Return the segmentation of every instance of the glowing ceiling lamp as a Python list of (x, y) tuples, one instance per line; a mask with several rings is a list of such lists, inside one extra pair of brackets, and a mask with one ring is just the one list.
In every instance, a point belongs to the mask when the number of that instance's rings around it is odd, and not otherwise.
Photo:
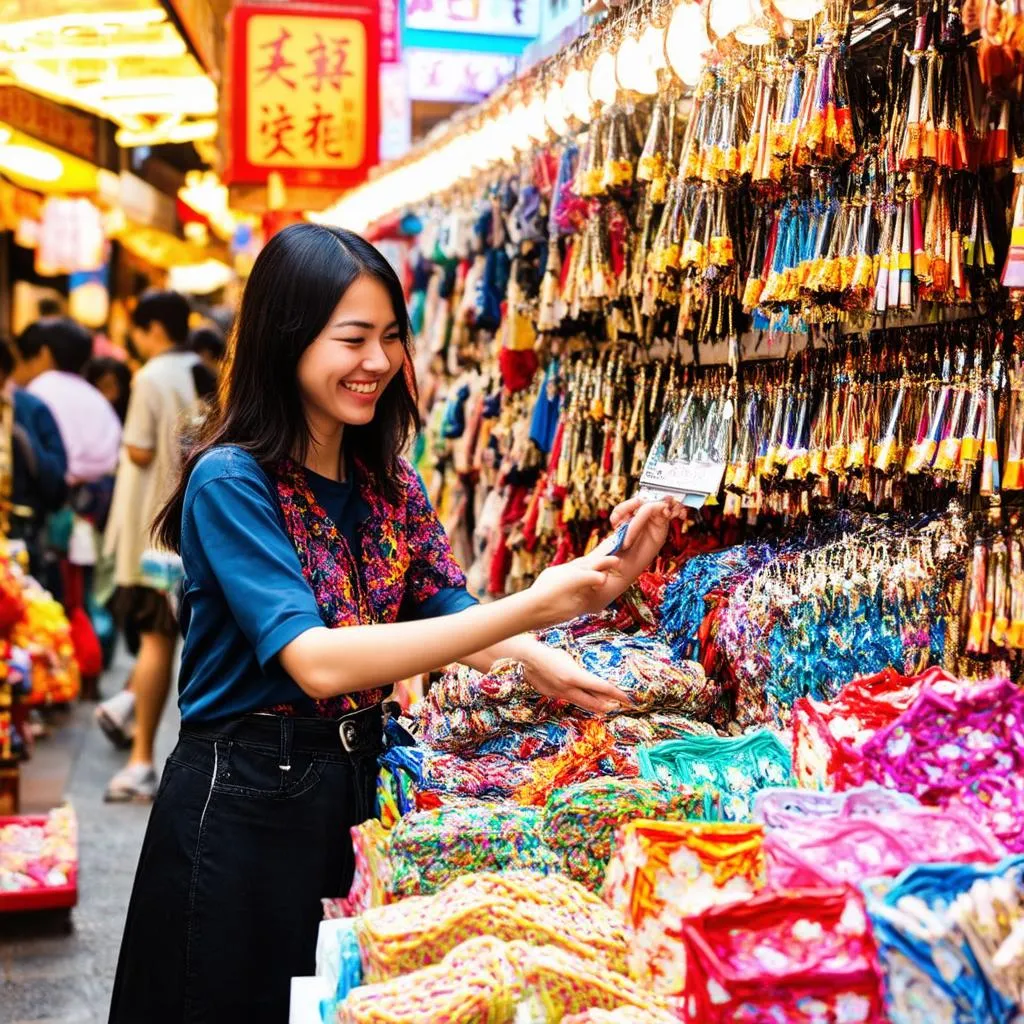
[(626, 34), (615, 56), (616, 79), (619, 87), (625, 90), (651, 96), (657, 92), (658, 86), (656, 70), (648, 59), (639, 39)]
[(13, 175), (45, 183), (51, 183), (60, 179), (64, 172), (64, 166), (60, 158), (54, 154), (30, 145), (18, 144), (6, 144), (0, 148), (0, 169)]
[(557, 82), (549, 86), (544, 96), (544, 118), (549, 128), (556, 136), (561, 137), (567, 134), (569, 129), (564, 92), (564, 85)]
[(609, 50), (604, 50), (599, 55), (592, 66), (588, 80), (588, 90), (591, 101), (595, 104), (603, 106), (609, 106), (615, 102), (618, 86), (616, 78), (616, 65), (615, 58)]
[(771, 40), (770, 26), (759, 0), (710, 0), (709, 23), (712, 31), (718, 39), (734, 35), (739, 41), (749, 45), (763, 45)]
[(588, 77), (586, 71), (577, 67), (570, 71), (566, 78), (562, 92), (567, 116), (585, 126), (590, 123), (592, 107), (589, 91)]
[(826, 0), (773, 0), (775, 7), (783, 17), (793, 21), (807, 21), (818, 15), (824, 8)]
[(686, 85), (695, 86), (699, 80), (704, 64), (704, 55), (712, 46), (705, 27), (703, 12), (698, 4), (684, 0), (675, 9), (666, 34), (665, 49), (668, 61), (672, 69)]

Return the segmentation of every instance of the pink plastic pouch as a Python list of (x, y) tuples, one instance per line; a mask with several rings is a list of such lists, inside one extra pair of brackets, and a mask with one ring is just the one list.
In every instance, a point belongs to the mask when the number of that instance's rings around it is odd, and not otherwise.
[(780, 788), (761, 790), (755, 796), (752, 815), (754, 820), (768, 827), (786, 828), (795, 821), (819, 817), (867, 817), (898, 812), (920, 805), (913, 796), (873, 786), (868, 786), (840, 793), (822, 792), (792, 788)]
[(862, 879), (897, 875), (914, 863), (961, 863), (994, 862), (1005, 856), (1005, 847), (967, 816), (956, 812), (919, 808), (905, 810), (900, 814), (861, 818), (825, 818), (794, 820), (788, 828), (772, 831), (764, 838), (769, 884), (776, 887), (807, 886), (816, 877), (831, 885), (858, 884)]
[(1024, 851), (1024, 693), (1006, 679), (975, 685), (965, 684), (950, 695), (927, 686), (911, 706), (890, 725), (876, 733), (862, 748), (860, 766), (854, 782), (873, 782), (914, 795), (924, 804), (941, 807), (963, 807), (981, 822), (1013, 852)]

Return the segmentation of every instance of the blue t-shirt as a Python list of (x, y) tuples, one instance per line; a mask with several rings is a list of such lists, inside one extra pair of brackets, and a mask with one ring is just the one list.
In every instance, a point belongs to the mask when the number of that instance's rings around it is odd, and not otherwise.
[[(284, 670), (276, 655), (306, 630), (324, 625), (313, 592), (302, 573), (298, 557), (285, 526), (274, 485), (252, 456), (237, 447), (226, 446), (211, 450), (199, 460), (188, 481), (182, 517), (181, 554), (185, 576), (180, 610), (185, 636), (179, 682), (179, 704), (183, 722), (205, 722), (234, 717), (283, 703), (312, 706), (312, 702)], [(353, 483), (333, 481), (308, 472), (309, 483), (317, 499), (348, 542), (357, 561), (361, 558), (356, 528), (370, 513)], [(406, 613), (421, 618), (451, 614), (477, 603), (463, 588), (448, 588)]]

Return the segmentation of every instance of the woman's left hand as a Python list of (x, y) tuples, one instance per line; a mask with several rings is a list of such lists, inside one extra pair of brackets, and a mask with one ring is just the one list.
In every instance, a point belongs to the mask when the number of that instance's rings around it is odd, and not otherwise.
[(672, 497), (654, 501), (646, 501), (641, 498), (633, 498), (617, 506), (611, 513), (610, 525), (615, 530), (624, 522), (630, 522), (620, 554), (624, 570), (635, 569), (634, 578), (646, 569), (657, 556), (666, 542), (671, 521), (685, 516), (685, 508)]
[(567, 701), (581, 708), (599, 715), (631, 709), (632, 705), (630, 698), (620, 690), (580, 667), (566, 651), (534, 641), (520, 659), (524, 667), (526, 680), (537, 692), (546, 697)]
[[(623, 544), (617, 556), (618, 564), (614, 571), (608, 572), (608, 581), (602, 589), (601, 597), (605, 606), (620, 596), (643, 571), (647, 569), (660, 552), (666, 541), (670, 523), (685, 514), (684, 508), (673, 499), (651, 501), (635, 498), (618, 505), (611, 515), (611, 526), (616, 529), (628, 520), (629, 524)], [(609, 546), (609, 540), (598, 545), (588, 557), (602, 559)]]

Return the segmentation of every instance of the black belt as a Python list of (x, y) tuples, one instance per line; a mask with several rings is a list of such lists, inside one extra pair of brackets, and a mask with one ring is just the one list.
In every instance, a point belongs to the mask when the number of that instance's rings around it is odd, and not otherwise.
[(266, 714), (252, 714), (220, 723), (183, 725), (182, 733), (205, 739), (225, 738), (277, 751), (281, 743), (283, 729), (290, 732), (290, 749), (299, 752), (337, 754), (339, 749), (351, 755), (378, 753), (382, 748), (382, 739), (385, 716), (392, 713), (394, 705), (390, 702), (383, 702), (336, 718), (312, 718)]

